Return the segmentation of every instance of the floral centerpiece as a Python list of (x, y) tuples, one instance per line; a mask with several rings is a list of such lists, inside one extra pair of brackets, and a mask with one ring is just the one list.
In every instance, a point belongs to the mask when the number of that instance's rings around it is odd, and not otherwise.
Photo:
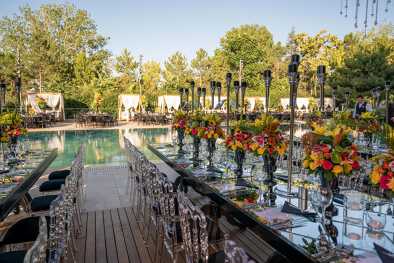
[(243, 164), (245, 157), (246, 151), (250, 150), (250, 147), (253, 142), (252, 138), (253, 136), (253, 124), (245, 121), (240, 121), (235, 124), (232, 130), (231, 134), (228, 134), (225, 141), (225, 144), (227, 148), (235, 152), (235, 156), (234, 156), (236, 164), (237, 164), (237, 168), (235, 172), (238, 177), (242, 177), (243, 169)]
[(380, 125), (378, 120), (378, 116), (373, 112), (365, 112), (361, 114), (360, 118), (357, 119), (355, 123), (358, 132), (364, 133), (364, 137), (368, 140), (367, 141), (368, 146), (370, 146), (372, 142), (372, 138), (374, 133), (380, 131)]
[(0, 115), (1, 137), (1, 142), (6, 143), (7, 143), (10, 150), (10, 154), (14, 157), (16, 156), (16, 147), (18, 138), (26, 133), (26, 129), (23, 126), (23, 120), (21, 115), (17, 113), (13, 112), (8, 112)]
[(208, 162), (209, 162), (208, 166), (208, 170), (215, 170), (212, 161), (213, 155), (216, 148), (216, 140), (220, 138), (224, 138), (224, 134), (225, 135), (223, 130), (220, 126), (222, 120), (219, 115), (214, 113), (215, 114), (210, 114), (205, 117), (205, 124), (203, 128), (202, 138), (206, 139), (207, 140)]
[(172, 128), (176, 130), (177, 132), (178, 139), (179, 153), (183, 153), (183, 142), (185, 134), (185, 131), (187, 127), (188, 115), (184, 112), (180, 110), (178, 111), (176, 111), (173, 118)]
[(308, 126), (312, 126), (312, 124), (316, 123), (322, 125), (323, 123), (323, 115), (320, 111), (316, 110), (315, 111), (311, 111), (311, 112), (307, 114), (306, 118), (306, 122)]
[(355, 171), (360, 169), (358, 148), (353, 142), (352, 135), (352, 129), (342, 125), (334, 126), (330, 124), (323, 126), (315, 124), (313, 126), (313, 131), (304, 135), (303, 141), (305, 152), (305, 157), (303, 163), (304, 168), (311, 174), (320, 175), (322, 186), (326, 186), (336, 177), (340, 175), (350, 175)]
[(393, 197), (394, 191), (394, 151), (389, 153), (384, 153), (376, 156), (372, 159), (374, 163), (373, 169), (370, 174), (370, 179), (372, 184), (377, 186), (385, 192)]
[(193, 164), (194, 166), (198, 166), (199, 151), (202, 135), (203, 137), (204, 131), (203, 127), (204, 123), (204, 119), (203, 115), (200, 111), (196, 111), (198, 112), (193, 113), (187, 123), (185, 131), (187, 135), (191, 136), (193, 140)]

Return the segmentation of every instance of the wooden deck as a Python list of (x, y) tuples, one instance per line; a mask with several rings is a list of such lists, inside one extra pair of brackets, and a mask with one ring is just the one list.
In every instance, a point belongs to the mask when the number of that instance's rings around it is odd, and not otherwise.
[(130, 207), (125, 208), (116, 208), (107, 210), (87, 212), (82, 215), (83, 227), (81, 237), (76, 241), (77, 251), (77, 263), (103, 263), (107, 262), (116, 263), (116, 262), (123, 263), (149, 263), (153, 262), (144, 243), (143, 239), (135, 218), (134, 213)]

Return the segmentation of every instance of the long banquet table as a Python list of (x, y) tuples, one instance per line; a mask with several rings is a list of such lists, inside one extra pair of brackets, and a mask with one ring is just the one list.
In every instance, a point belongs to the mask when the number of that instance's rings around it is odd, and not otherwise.
[[(313, 262), (324, 261), (324, 258), (317, 259), (309, 254), (303, 247), (303, 239), (312, 240), (319, 240), (319, 221), (314, 222), (307, 220), (301, 220), (300, 216), (288, 214), (288, 217), (298, 223), (294, 223), (294, 227), (276, 229), (273, 225), (267, 224), (260, 219), (260, 215), (269, 216), (284, 216), (280, 209), (284, 202), (289, 199), (285, 197), (278, 196), (276, 202), (278, 207), (274, 208), (269, 208), (258, 206), (242, 207), (234, 201), (229, 193), (235, 192), (243, 187), (255, 187), (255, 183), (248, 178), (238, 180), (213, 176), (206, 176), (207, 173), (193, 167), (190, 153), (179, 156), (177, 153), (177, 147), (170, 144), (157, 144), (153, 145), (147, 145), (149, 149), (163, 161), (175, 170), (181, 176), (176, 180), (181, 182), (184, 177), (187, 184), (191, 185), (194, 190), (203, 195), (208, 197), (220, 207), (227, 211), (226, 216), (227, 218), (231, 217), (231, 222), (236, 222), (241, 226), (250, 230), (260, 238), (266, 242), (283, 256), (290, 262)], [(345, 250), (350, 247), (353, 249), (354, 257), (359, 262), (380, 262), (372, 244), (375, 243), (390, 251), (394, 251), (394, 217), (387, 215), (387, 223), (382, 236), (378, 237), (370, 234), (365, 226), (357, 226), (344, 223), (343, 217), (344, 205), (334, 204), (338, 209), (338, 215), (333, 218), (333, 222), (338, 231), (338, 247), (341, 247)], [(347, 231), (356, 231), (360, 235), (360, 240), (350, 240), (346, 235)], [(278, 188), (286, 189), (286, 182), (277, 180)], [(297, 207), (298, 199), (291, 199), (291, 203)], [(364, 219), (364, 215), (361, 213), (360, 217)], [(265, 187), (260, 184), (257, 188)], [(293, 189), (298, 189), (295, 185)], [(264, 193), (264, 188), (260, 193)], [(218, 154), (224, 154), (223, 151)]]
[[(8, 168), (8, 172), (0, 174), (0, 222), (5, 219), (8, 215), (23, 199), (28, 192), (57, 156), (57, 148), (50, 151), (30, 151), (27, 158), (22, 163), (20, 167)], [(18, 178), (18, 180), (14, 179)]]

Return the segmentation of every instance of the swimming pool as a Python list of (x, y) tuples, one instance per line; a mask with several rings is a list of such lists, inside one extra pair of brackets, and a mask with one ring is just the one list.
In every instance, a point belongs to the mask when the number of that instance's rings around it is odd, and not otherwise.
[(113, 165), (125, 163), (126, 159), (124, 151), (124, 136), (130, 139), (132, 143), (139, 147), (143, 148), (148, 143), (162, 143), (171, 141), (171, 132), (169, 128), (132, 128), (128, 129), (96, 130), (61, 131), (49, 132), (30, 132), (26, 137), (32, 149), (58, 149), (58, 156), (49, 168), (56, 169), (69, 167), (81, 143), (85, 146), (85, 164), (88, 166), (94, 165), (111, 164)]

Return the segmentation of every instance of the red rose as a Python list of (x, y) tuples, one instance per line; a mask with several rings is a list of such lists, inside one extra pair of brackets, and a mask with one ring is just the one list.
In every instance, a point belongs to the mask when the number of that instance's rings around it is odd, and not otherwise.
[(191, 130), (191, 134), (195, 136), (196, 134), (197, 136), (197, 130), (198, 129), (194, 128)]
[(392, 177), (393, 177), (393, 171), (392, 173), (391, 171), (387, 173), (387, 176)]
[(324, 153), (329, 153), (330, 152), (330, 148), (327, 146), (329, 145), (323, 144), (321, 148), (321, 149), (323, 152)]
[(390, 176), (384, 175), (386, 176), (382, 176), (380, 180), (380, 188), (384, 189), (388, 189), (388, 184), (391, 178)]
[(356, 170), (360, 169), (360, 165), (358, 161), (354, 161), (352, 164), (352, 168), (355, 170)]
[(333, 165), (330, 161), (324, 160), (323, 162), (322, 160), (322, 165), (324, 170), (331, 170), (333, 166)]
[(384, 162), (383, 165), (383, 169), (388, 169), (389, 167), (388, 163), (386, 162)]

